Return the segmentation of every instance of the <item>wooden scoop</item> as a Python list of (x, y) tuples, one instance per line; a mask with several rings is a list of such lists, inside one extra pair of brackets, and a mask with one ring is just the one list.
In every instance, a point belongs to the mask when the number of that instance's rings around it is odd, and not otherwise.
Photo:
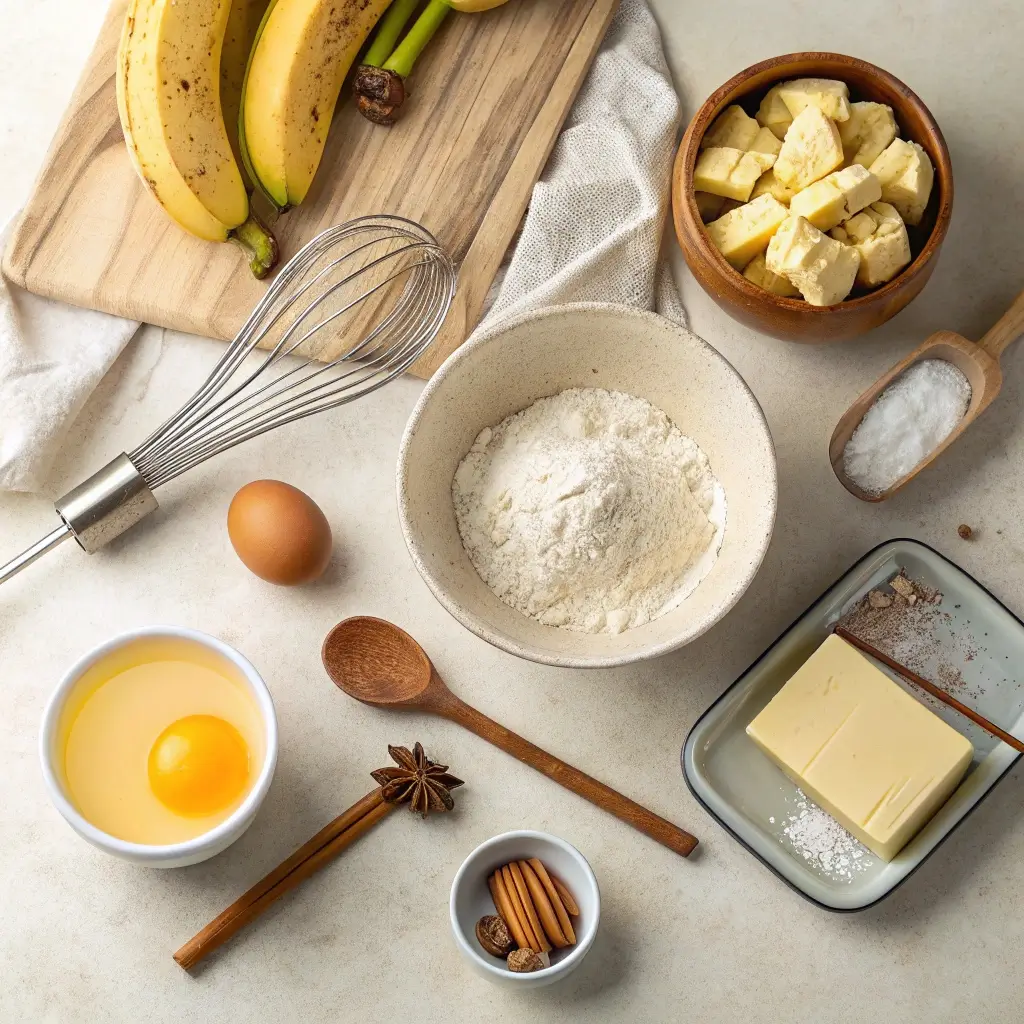
[[(870, 502), (881, 502), (898, 491), (933, 461), (967, 429), (998, 395), (1002, 382), (999, 360), (1003, 351), (1024, 332), (1024, 292), (1021, 292), (1008, 310), (977, 344), (953, 332), (940, 331), (932, 335), (908, 356), (889, 371), (859, 397), (839, 420), (830, 441), (829, 456), (835, 474), (844, 487), (858, 498)], [(934, 451), (888, 489), (880, 493), (867, 493), (846, 476), (843, 464), (843, 454), (848, 442), (867, 411), (886, 387), (907, 368), (923, 359), (941, 359), (950, 362), (963, 372), (970, 383), (972, 391), (970, 404), (961, 422)]]
[(322, 659), (329, 676), (338, 687), (361, 702), (386, 709), (411, 709), (436, 714), (459, 724), (684, 857), (689, 855), (698, 844), (698, 839), (640, 805), (506, 729), (463, 702), (451, 692), (436, 671), (426, 653), (411, 636), (390, 622), (372, 617), (355, 617), (342, 621), (329, 632), (323, 644)]

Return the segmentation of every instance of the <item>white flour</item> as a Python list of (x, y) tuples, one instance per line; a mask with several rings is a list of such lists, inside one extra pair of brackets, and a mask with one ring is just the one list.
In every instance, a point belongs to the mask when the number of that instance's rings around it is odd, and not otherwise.
[(547, 398), (481, 432), (456, 472), (452, 487), (456, 516), (463, 543), (479, 575), (504, 602), (541, 622), (579, 632), (615, 633), (650, 621), (681, 602), (710, 571), (721, 545), (726, 516), (725, 497), (702, 450), (650, 402), (622, 393), (590, 388), (569, 390)]
[[(798, 788), (796, 792), (796, 813), (789, 815), (782, 831), (796, 852), (811, 866), (833, 878), (851, 883), (855, 875), (869, 870), (875, 866), (875, 861), (870, 851), (865, 847), (834, 818), (812, 801)], [(775, 823), (774, 817), (768, 820)]]

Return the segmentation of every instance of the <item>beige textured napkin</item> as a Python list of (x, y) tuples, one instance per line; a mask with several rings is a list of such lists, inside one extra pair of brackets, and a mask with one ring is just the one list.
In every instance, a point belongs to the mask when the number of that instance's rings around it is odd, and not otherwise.
[(685, 326), (686, 320), (669, 269), (658, 260), (668, 205), (671, 168), (680, 120), (680, 106), (663, 51), (659, 30), (644, 0), (622, 0), (540, 180), (535, 186), (524, 225), (492, 305), (481, 326), (489, 326), (500, 318), (549, 305), (583, 301), (604, 301), (655, 310)]

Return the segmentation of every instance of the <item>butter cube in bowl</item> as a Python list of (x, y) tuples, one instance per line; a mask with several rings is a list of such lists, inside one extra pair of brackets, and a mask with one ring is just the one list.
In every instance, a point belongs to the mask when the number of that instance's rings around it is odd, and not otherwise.
[(953, 190), (951, 162), (940, 129), (922, 101), (903, 83), (876, 65), (840, 53), (794, 53), (761, 62), (737, 74), (708, 98), (691, 121), (677, 154), (671, 187), (675, 230), (688, 265), (699, 283), (726, 312), (751, 328), (782, 339), (811, 343), (851, 339), (883, 324), (917, 296), (932, 273), (951, 218)]

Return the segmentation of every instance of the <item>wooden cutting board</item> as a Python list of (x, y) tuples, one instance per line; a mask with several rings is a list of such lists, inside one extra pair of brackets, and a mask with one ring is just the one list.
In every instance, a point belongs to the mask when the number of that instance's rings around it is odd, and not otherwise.
[[(323, 228), (366, 213), (397, 213), (418, 221), (430, 229), (459, 263), (458, 293), (439, 340), (413, 371), (425, 378), (462, 342), (479, 320), (483, 301), (569, 109), (619, 0), (514, 0), (487, 13), (450, 15), (414, 70), (401, 120), (390, 128), (371, 124), (359, 115), (345, 86), (318, 174), (306, 202), (280, 218), (274, 228), (285, 260)], [(33, 292), (153, 324), (222, 339), (232, 338), (267, 286), (253, 279), (235, 245), (208, 243), (192, 237), (170, 220), (146, 191), (129, 163), (116, 108), (114, 76), (115, 57), (127, 0), (114, 0), (88, 63), (5, 254), (2, 268), (9, 278)]]

